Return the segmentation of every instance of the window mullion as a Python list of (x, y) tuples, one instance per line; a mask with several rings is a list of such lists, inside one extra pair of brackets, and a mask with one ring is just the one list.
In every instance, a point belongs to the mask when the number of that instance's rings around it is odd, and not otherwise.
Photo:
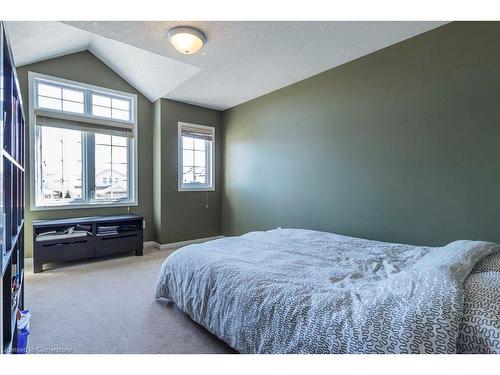
[[(86, 144), (85, 145), (85, 155), (84, 172), (86, 180), (85, 189), (85, 199), (87, 202), (91, 202), (93, 198), (92, 192), (95, 191), (95, 175), (93, 172), (95, 167), (94, 164), (94, 146), (95, 138), (93, 133), (85, 133)], [(84, 92), (84, 114), (88, 116), (91, 115), (92, 99), (92, 91), (87, 89)]]
[(87, 187), (86, 191), (87, 195), (87, 201), (93, 201), (95, 198), (95, 133), (87, 133), (87, 144), (86, 149), (87, 159), (85, 165), (87, 180)]
[(196, 172), (195, 174), (196, 168), (196, 150), (194, 145), (193, 143), (192, 158), (192, 178), (193, 184), (196, 180)]
[(84, 111), (85, 115), (90, 116), (92, 115), (92, 91), (87, 89), (86, 91), (85, 89), (84, 106)]
[(204, 185), (208, 186), (209, 184), (209, 178), (208, 174), (209, 170), (209, 158), (208, 154), (209, 154), (208, 142), (206, 140), (205, 142), (205, 149), (204, 153), (205, 161), (205, 180)]
[(82, 196), (81, 198), (85, 203), (88, 199), (87, 192), (87, 175), (86, 171), (87, 157), (87, 136), (85, 132), (81, 132), (82, 148), (81, 152), (82, 152), (81, 158), (82, 162), (81, 167), (81, 174), (82, 182), (81, 186), (82, 192), (81, 191)]
[(135, 189), (134, 181), (135, 177), (135, 168), (138, 167), (134, 164), (135, 160), (134, 152), (137, 152), (133, 146), (134, 140), (129, 138), (127, 141), (127, 179), (128, 195), (127, 199), (130, 200), (133, 196), (135, 200), (137, 192), (133, 189)]
[(35, 157), (37, 162), (35, 176), (37, 188), (38, 192), (42, 198), (41, 200), (43, 201), (43, 194), (44, 178), (41, 159), (42, 151), (42, 143), (43, 145), (42, 133), (39, 127), (35, 127), (35, 137), (36, 141), (35, 142), (36, 146), (35, 153)]

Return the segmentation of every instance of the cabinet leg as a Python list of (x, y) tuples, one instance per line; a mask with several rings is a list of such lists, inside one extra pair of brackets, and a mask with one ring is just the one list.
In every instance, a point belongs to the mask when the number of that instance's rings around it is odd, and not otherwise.
[(34, 267), (34, 273), (41, 273), (43, 270), (43, 264), (36, 264), (35, 262)]
[(143, 256), (143, 249), (141, 248), (142, 249), (138, 249), (135, 251), (135, 255), (138, 256)]

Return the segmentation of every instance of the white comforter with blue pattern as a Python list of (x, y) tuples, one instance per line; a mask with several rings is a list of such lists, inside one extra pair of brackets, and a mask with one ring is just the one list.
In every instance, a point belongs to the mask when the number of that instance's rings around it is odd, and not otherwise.
[[(462, 322), (464, 315), (465, 282), (476, 264), (485, 257), (500, 251), (500, 246), (488, 242), (457, 241), (442, 247), (423, 247), (379, 242), (308, 230), (278, 229), (265, 232), (252, 232), (239, 237), (224, 238), (179, 249), (167, 258), (162, 267), (157, 285), (156, 298), (168, 298), (192, 318), (241, 353), (455, 353), (480, 345), (476, 342), (470, 344), (462, 333), (459, 341), (460, 329), (471, 328)], [(498, 337), (500, 326), (497, 316), (493, 317), (489, 332)]]

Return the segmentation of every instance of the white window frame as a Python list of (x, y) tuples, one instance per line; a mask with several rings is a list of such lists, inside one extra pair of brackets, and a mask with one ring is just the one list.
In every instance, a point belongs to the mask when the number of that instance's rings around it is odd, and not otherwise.
[[(31, 211), (111, 207), (138, 206), (138, 146), (137, 115), (137, 95), (60, 78), (29, 71), (28, 74), (29, 96), (29, 134), (30, 146), (29, 150), (30, 186), (30, 207)], [(94, 181), (94, 176), (88, 176), (87, 168), (83, 165), (82, 176), (82, 198), (71, 201), (58, 202), (51, 204), (37, 204), (36, 194), (39, 184), (37, 180), (38, 175), (37, 171), (36, 156), (39, 150), (37, 149), (36, 124), (37, 102), (38, 98), (36, 81), (44, 81), (58, 85), (84, 90), (85, 92), (84, 114), (75, 113), (43, 108), (38, 111), (59, 118), (71, 120), (78, 120), (83, 117), (92, 119), (96, 124), (110, 125), (119, 123), (132, 125), (133, 137), (129, 142), (128, 165), (129, 175), (128, 179), (129, 199), (113, 200), (94, 199), (87, 186), (90, 178)], [(131, 100), (131, 120), (127, 121), (91, 115), (92, 106), (91, 99), (92, 92)], [(94, 146), (82, 142), (83, 153), (87, 154), (90, 152), (89, 147)], [(86, 163), (96, 163), (93, 159), (85, 157)]]
[[(215, 191), (215, 142), (215, 127), (214, 127), (183, 122), (178, 122), (178, 192), (199, 191)], [(207, 176), (210, 176), (210, 184), (185, 184), (182, 182), (183, 178), (183, 158), (182, 135), (182, 128), (184, 127), (197, 128), (205, 130), (209, 130), (212, 134), (212, 143), (210, 152), (211, 154), (207, 161)]]

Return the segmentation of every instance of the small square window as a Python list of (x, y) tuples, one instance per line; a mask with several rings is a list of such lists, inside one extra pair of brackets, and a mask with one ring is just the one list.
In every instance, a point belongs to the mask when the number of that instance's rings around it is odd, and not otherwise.
[(94, 116), (103, 117), (114, 119), (122, 121), (131, 121), (131, 104), (130, 100), (105, 95), (92, 93), (92, 113)]
[(179, 191), (214, 190), (214, 155), (215, 129), (212, 127), (183, 123), (179, 123)]
[(37, 85), (37, 104), (38, 108), (43, 108), (58, 111), (82, 114), (84, 113), (84, 91), (76, 89), (50, 84), (40, 81)]
[(53, 98), (61, 100), (62, 99), (61, 95), (62, 95), (61, 91), (61, 87), (47, 84), (45, 83), (39, 83), (38, 86), (38, 95), (40, 96)]
[(38, 101), (38, 105), (40, 108), (44, 108), (62, 111), (62, 100), (48, 97), (39, 96)]
[(92, 101), (93, 105), (111, 108), (111, 98), (107, 96), (97, 95), (98, 94), (93, 94), (92, 97)]
[(115, 98), (112, 98), (112, 108), (129, 112), (130, 110), (130, 101), (126, 100), (119, 99)]
[(92, 108), (92, 114), (95, 116), (111, 118), (111, 108), (104, 107), (93, 105)]
[(84, 94), (82, 91), (63, 88), (65, 89), (62, 90), (63, 94), (63, 100), (65, 100), (83, 104), (84, 100)]
[(128, 111), (120, 110), (112, 108), (111, 111), (111, 116), (113, 119), (117, 119), (127, 121), (129, 120), (130, 114)]
[(62, 103), (63, 107), (63, 111), (77, 113), (83, 113), (84, 111), (84, 105), (85, 104), (76, 102), (68, 101), (63, 101)]

